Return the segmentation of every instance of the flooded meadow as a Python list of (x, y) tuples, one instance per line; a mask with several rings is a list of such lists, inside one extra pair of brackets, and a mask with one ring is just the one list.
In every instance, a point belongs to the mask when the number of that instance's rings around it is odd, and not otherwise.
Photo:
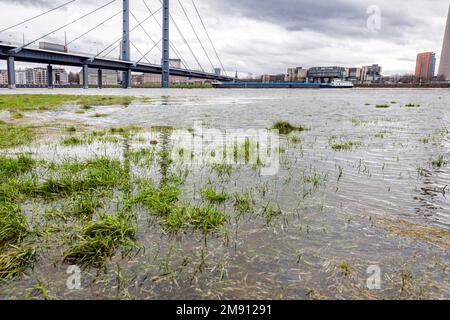
[[(361, 89), (305, 90), (133, 89), (129, 90), (104, 89), (100, 90), (16, 90), (20, 94), (71, 94), (63, 101), (30, 98), (11, 101), (10, 91), (0, 90), (0, 299), (450, 299), (450, 91), (446, 89), (414, 90)], [(268, 152), (259, 152), (265, 144), (248, 132), (270, 133), (273, 140)], [(241, 131), (241, 136), (226, 142), (215, 137)], [(275, 161), (268, 172), (265, 161), (269, 153)]]

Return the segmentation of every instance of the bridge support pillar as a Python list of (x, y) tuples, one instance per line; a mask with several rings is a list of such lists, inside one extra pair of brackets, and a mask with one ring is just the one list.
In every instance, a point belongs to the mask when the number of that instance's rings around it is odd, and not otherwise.
[(47, 68), (47, 77), (48, 89), (52, 89), (54, 88), (53, 77), (53, 70), (52, 65), (48, 65)]
[(83, 65), (82, 73), (83, 77), (83, 89), (89, 89), (89, 78), (88, 65)]
[(169, 49), (170, 49), (169, 37), (170, 35), (169, 31), (170, 21), (169, 0), (163, 0), (163, 38), (162, 54), (163, 52), (162, 61), (162, 88), (169, 88), (170, 84), (170, 53)]
[[(131, 57), (130, 50), (130, 9), (129, 0), (123, 0), (123, 31), (121, 49), (121, 60), (130, 61)], [(124, 89), (131, 88), (131, 70), (127, 70), (122, 73), (122, 86)]]
[(103, 88), (103, 80), (102, 82), (103, 78), (102, 69), (98, 69), (98, 88), (101, 89)]
[(132, 77), (131, 74), (131, 70), (126, 70), (128, 71), (124, 71), (122, 75), (122, 86), (124, 89), (128, 89), (131, 88), (131, 81)]
[(8, 84), (8, 88), (10, 89), (14, 89), (16, 88), (15, 69), (15, 60), (13, 56), (8, 56), (7, 59), (7, 66)]

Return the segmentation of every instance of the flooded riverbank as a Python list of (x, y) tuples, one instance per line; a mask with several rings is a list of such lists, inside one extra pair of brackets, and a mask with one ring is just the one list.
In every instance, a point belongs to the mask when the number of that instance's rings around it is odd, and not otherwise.
[[(0, 149), (0, 157), (14, 160), (20, 171), (4, 170), (0, 195), (7, 212), (14, 211), (26, 220), (17, 223), (25, 229), (14, 241), (0, 248), (3, 259), (12, 252), (26, 253), (25, 267), (17, 275), (0, 277), (0, 299), (26, 298), (93, 299), (107, 298), (140, 299), (247, 299), (416, 298), (450, 298), (449, 270), (450, 220), (450, 133), (450, 91), (446, 89), (414, 90), (184, 90), (137, 90), (53, 90), (53, 94), (128, 95), (137, 98), (126, 103), (99, 106), (69, 103), (46, 110), (19, 112), (1, 108), (0, 119), (7, 128), (30, 127), (35, 135), (26, 142)], [(260, 145), (250, 139), (236, 143), (236, 153), (242, 148), (245, 160), (237, 164), (176, 161), (175, 155), (193, 154), (189, 146), (173, 143), (178, 136), (200, 137), (198, 127), (217, 130), (269, 130), (277, 121), (287, 121), (299, 129), (279, 136), (279, 168), (274, 174), (262, 175), (263, 164), (246, 158), (251, 146)], [(79, 290), (69, 290), (67, 270), (71, 265), (81, 268)], [(373, 270), (380, 270), (380, 286), (375, 288), (368, 285)], [(50, 93), (46, 91), (18, 90), (17, 93)]]

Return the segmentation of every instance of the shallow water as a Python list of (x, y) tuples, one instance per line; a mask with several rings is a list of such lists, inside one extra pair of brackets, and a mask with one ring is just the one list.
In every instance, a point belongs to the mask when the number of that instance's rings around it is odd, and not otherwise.
[[(134, 125), (149, 129), (156, 126), (169, 126), (182, 129), (193, 128), (197, 122), (214, 129), (268, 129), (275, 121), (284, 120), (309, 127), (309, 131), (293, 134), (302, 140), (296, 144), (286, 136), (281, 136), (281, 166), (276, 175), (262, 176), (248, 165), (237, 165), (230, 178), (218, 178), (209, 166), (192, 166), (184, 188), (186, 201), (199, 201), (199, 190), (212, 179), (214, 185), (224, 188), (229, 193), (250, 191), (254, 199), (254, 213), (235, 223), (233, 203), (221, 205), (230, 218), (227, 224), (227, 246), (221, 233), (206, 237), (193, 233), (174, 235), (166, 235), (157, 224), (151, 223), (145, 210), (137, 208), (139, 219), (138, 241), (144, 249), (132, 257), (122, 257), (119, 253), (108, 263), (106, 274), (91, 268), (83, 271), (83, 290), (71, 291), (66, 288), (67, 265), (50, 262), (59, 258), (58, 247), (42, 248), (37, 266), (27, 276), (0, 287), (0, 298), (18, 297), (41, 281), (51, 296), (59, 298), (131, 298), (135, 299), (222, 298), (287, 298), (291, 299), (322, 298), (450, 298), (450, 287), (448, 270), (450, 241), (448, 235), (438, 243), (415, 237), (398, 235), (389, 228), (405, 220), (421, 226), (450, 230), (450, 164), (436, 169), (431, 162), (440, 156), (450, 162), (450, 90), (427, 90), (135, 90), (55, 90), (50, 93), (119, 95), (145, 96), (151, 99), (126, 106), (97, 107), (82, 114), (75, 114), (76, 108), (66, 106), (54, 111), (24, 114), (26, 123), (52, 125), (75, 124), (87, 130)], [(68, 158), (84, 159), (100, 155), (121, 159), (124, 147), (136, 149), (149, 146), (148, 141), (161, 138), (157, 132), (140, 132), (133, 141), (101, 142), (74, 147), (61, 146), (59, 132), (49, 129), (47, 134), (29, 146), (0, 151), (6, 154), (31, 152), (35, 158), (59, 161)], [(378, 264), (383, 276), (381, 290), (366, 289), (367, 267)], [(278, 205), (283, 213), (268, 223), (260, 214), (269, 203)], [(132, 170), (137, 175), (158, 179), (158, 170), (153, 166), (138, 166)], [(330, 145), (351, 140), (358, 144), (353, 151), (334, 151)], [(412, 278), (406, 290), (401, 278), (404, 272), (411, 273)], [(316, 174), (321, 182), (315, 187), (304, 179)], [(353, 271), (348, 275), (343, 275), (340, 266), (344, 261)], [(18, 90), (19, 93), (49, 93), (48, 91)], [(392, 104), (388, 109), (375, 108), (376, 104)], [(405, 108), (408, 103), (420, 104), (419, 108)], [(0, 119), (8, 120), (9, 113), (1, 112)], [(183, 257), (188, 257), (190, 262), (182, 269)], [(92, 116), (96, 113), (107, 114), (99, 119)]]

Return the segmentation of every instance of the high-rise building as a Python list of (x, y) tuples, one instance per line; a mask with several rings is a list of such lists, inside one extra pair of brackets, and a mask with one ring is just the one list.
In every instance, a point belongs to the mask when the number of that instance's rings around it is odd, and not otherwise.
[(40, 86), (47, 85), (47, 80), (48, 82), (47, 75), (47, 68), (37, 67), (38, 68), (28, 69), (27, 70), (26, 76), (27, 80), (27, 84), (34, 85), (38, 85)]
[(363, 66), (362, 69), (362, 81), (369, 82), (376, 82), (380, 81), (382, 77), (381, 72), (382, 74), (382, 67), (377, 64), (372, 64), (374, 65), (367, 66)]
[(417, 57), (416, 67), (415, 72), (415, 77), (421, 81), (426, 80), (430, 80), (434, 77), (436, 61), (435, 53), (431, 52), (426, 52), (424, 53), (419, 53)]
[(449, 10), (447, 22), (444, 39), (443, 44), (443, 48), (441, 54), (440, 66), (439, 67), (438, 75), (441, 76), (445, 77), (446, 80), (450, 80), (450, 7), (449, 5)]
[(27, 83), (26, 70), (22, 69), (17, 69), (15, 73), (16, 83), (18, 85), (26, 85)]

